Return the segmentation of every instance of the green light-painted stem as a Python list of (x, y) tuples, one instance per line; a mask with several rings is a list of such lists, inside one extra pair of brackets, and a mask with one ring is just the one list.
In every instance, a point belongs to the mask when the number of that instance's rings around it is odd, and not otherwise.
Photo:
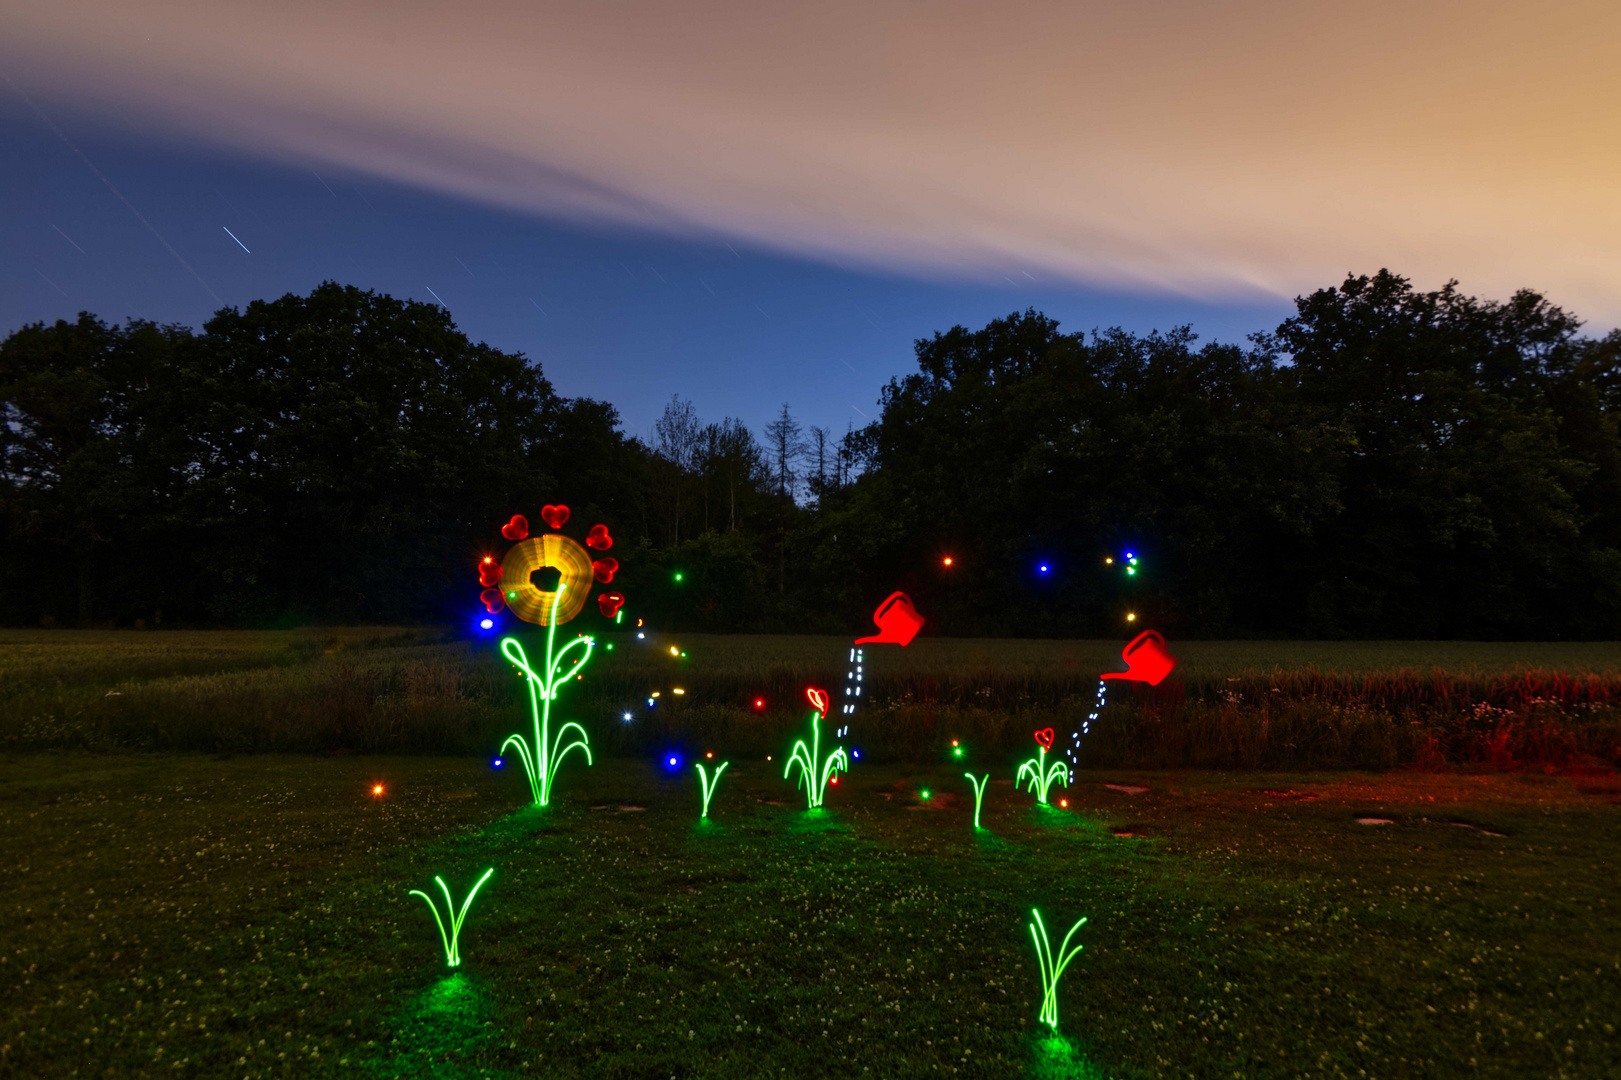
[(701, 817), (707, 819), (710, 802), (721, 775), (730, 762), (723, 762), (716, 768), (713, 778), (708, 777), (703, 765), (699, 763), (694, 765), (700, 775), (703, 802)]
[(1039, 801), (1045, 805), (1048, 801), (1048, 789), (1055, 780), (1061, 780), (1067, 787), (1069, 780), (1067, 767), (1061, 761), (1053, 763), (1049, 768), (1046, 764), (1047, 747), (1040, 747), (1039, 756), (1022, 763), (1015, 782), (1024, 783), (1028, 775), (1029, 790), (1037, 793)]
[[(592, 761), (587, 734), (576, 721), (562, 725), (554, 741), (550, 736), (549, 725), (551, 704), (562, 687), (575, 676), (590, 658), (595, 642), (589, 636), (579, 636), (559, 650), (554, 650), (557, 605), (566, 586), (560, 582), (552, 607), (552, 619), (547, 630), (545, 677), (538, 675), (530, 666), (521, 644), (514, 637), (501, 640), (502, 654), (524, 672), (530, 697), (534, 727), (533, 752), (520, 736), (512, 735), (502, 744), (501, 753), (505, 754), (508, 747), (515, 747), (529, 779), (535, 805), (548, 806), (556, 772), (566, 754), (577, 748), (585, 753), (589, 765)], [(582, 646), (584, 650), (573, 666), (559, 677), (558, 670), (571, 651)], [(562, 745), (571, 728), (578, 734), (573, 742)]]
[(1057, 995), (1058, 981), (1068, 963), (1081, 951), (1082, 946), (1078, 944), (1070, 951), (1069, 943), (1074, 934), (1088, 920), (1084, 917), (1074, 924), (1061, 945), (1056, 962), (1039, 911), (1032, 909), (1034, 921), (1029, 927), (1036, 949), (1043, 986), (1043, 1002), (1039, 1019), (1055, 1030), (1058, 1026)]
[(421, 897), (429, 906), (437, 923), (449, 967), (460, 967), (459, 936), (466, 915), (477, 892), (493, 873), (493, 868), (489, 868), (468, 893), (458, 914), (448, 887), (441, 877), (435, 875), (435, 880), (443, 892), (446, 903), (446, 914), (450, 920), (450, 933), (446, 932), (445, 919), (441, 917), (436, 904), (424, 891), (412, 889), (409, 894)]
[(834, 771), (848, 771), (849, 761), (844, 749), (840, 746), (830, 753), (825, 760), (820, 757), (819, 745), (820, 739), (819, 722), (821, 715), (814, 711), (811, 715), (813, 739), (811, 747), (807, 747), (803, 739), (797, 741), (785, 766), (784, 779), (788, 778), (796, 765), (801, 769), (800, 783), (805, 787), (809, 809), (816, 809), (822, 806), (828, 780)]
[(983, 779), (976, 779), (970, 772), (963, 775), (969, 779), (974, 788), (976, 797), (974, 820), (974, 829), (980, 829), (980, 816), (983, 794), (989, 778), (988, 772)]

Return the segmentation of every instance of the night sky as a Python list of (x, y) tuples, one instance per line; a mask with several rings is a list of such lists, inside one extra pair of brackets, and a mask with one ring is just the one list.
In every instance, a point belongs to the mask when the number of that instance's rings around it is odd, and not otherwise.
[(445, 305), (469, 336), (538, 359), (560, 392), (614, 401), (630, 431), (644, 435), (671, 393), (691, 397), (704, 419), (736, 416), (758, 429), (785, 400), (803, 421), (839, 429), (872, 416), (882, 383), (911, 369), (913, 338), (1035, 306), (1071, 330), (1120, 325), (1140, 332), (1190, 322), (1204, 340), (1238, 341), (1289, 314), (1293, 295), (1387, 266), (1429, 289), (1457, 276), (1466, 290), (1502, 299), (1517, 286), (1537, 287), (1602, 331), (1621, 317), (1621, 216), (1614, 212), (1621, 83), (1600, 46), (1621, 31), (1614, 5), (1553, 4), (1528, 25), (1517, 7), (1373, 3), (1335, 14), (1272, 3), (1103, 5), (862, 3), (791, 6), (610, 4), (87, 1), (12, 9), (0, 48), (0, 332), (80, 312), (199, 324), (215, 309), (337, 281)]

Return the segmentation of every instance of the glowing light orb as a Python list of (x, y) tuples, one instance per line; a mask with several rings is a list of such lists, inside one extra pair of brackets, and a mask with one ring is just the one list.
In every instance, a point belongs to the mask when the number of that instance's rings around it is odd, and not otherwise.
[[(588, 598), (593, 579), (592, 560), (583, 546), (565, 535), (550, 533), (542, 536), (532, 537), (515, 544), (502, 562), (502, 580), (508, 585), (507, 606), (524, 621), (539, 625), (550, 625), (554, 616), (558, 626), (580, 615)], [(545, 567), (558, 570), (561, 589), (543, 590), (531, 580), (532, 573)]]
[(480, 621), (479, 626), (486, 631), (492, 629), (494, 624), (492, 619), (488, 618), (485, 618)]
[(375, 784), (372, 789), (372, 794), (375, 796), (380, 796), (384, 791), (384, 786), (381, 784)]
[(501, 768), (503, 764), (503, 759), (496, 757), (492, 763), (493, 767), (497, 768)]

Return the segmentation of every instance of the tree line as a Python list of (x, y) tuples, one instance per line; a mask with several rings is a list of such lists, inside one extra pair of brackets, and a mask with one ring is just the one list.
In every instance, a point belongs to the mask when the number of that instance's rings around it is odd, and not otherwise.
[(799, 424), (786, 404), (759, 433), (732, 417), (706, 423), (692, 402), (674, 397), (646, 441), (625, 435), (610, 403), (558, 395), (535, 362), (467, 340), (443, 309), (335, 284), (218, 313), (200, 329), (138, 321), (113, 326), (93, 316), (22, 327), (0, 342), (0, 462), (6, 543), (0, 559), (0, 619), (12, 625), (278, 626), (318, 622), (468, 622), (477, 610), (476, 559), (502, 547), (499, 524), (558, 501), (612, 528), (630, 610), (664, 627), (715, 632), (852, 632), (890, 590), (906, 589), (937, 634), (1119, 637), (1149, 625), (1178, 636), (1621, 637), (1621, 333), (1584, 337), (1577, 319), (1529, 290), (1500, 303), (1462, 295), (1454, 283), (1429, 293), (1384, 270), (1297, 299), (1295, 315), (1244, 345), (1199, 343), (1188, 326), (1139, 336), (1118, 329), (1070, 334), (1035, 310), (916, 341), (916, 370), (887, 384), (877, 421), (841, 433)]

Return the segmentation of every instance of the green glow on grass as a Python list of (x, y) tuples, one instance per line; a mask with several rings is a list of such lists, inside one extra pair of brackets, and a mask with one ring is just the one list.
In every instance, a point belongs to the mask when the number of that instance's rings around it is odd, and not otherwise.
[(438, 926), (448, 965), (453, 968), (460, 966), (459, 937), (465, 917), (477, 892), (493, 873), (493, 868), (489, 868), (467, 894), (459, 913), (457, 912), (448, 887), (441, 877), (435, 875), (435, 880), (443, 892), (446, 903), (446, 914), (450, 919), (450, 931), (447, 936), (445, 920), (441, 916), (434, 900), (421, 890), (411, 890), (409, 894), (421, 897), (430, 908)]
[(834, 771), (848, 771), (849, 760), (842, 746), (835, 749), (823, 760), (819, 753), (821, 712), (812, 711), (811, 722), (813, 737), (812, 745), (808, 747), (803, 740), (797, 741), (785, 766), (784, 779), (788, 778), (797, 764), (801, 771), (799, 783), (805, 788), (809, 809), (816, 809), (822, 806), (828, 781)]
[(1037, 794), (1039, 802), (1045, 805), (1048, 801), (1048, 791), (1054, 780), (1061, 780), (1067, 787), (1069, 780), (1068, 768), (1061, 761), (1046, 766), (1047, 747), (1039, 747), (1039, 756), (1028, 760), (1022, 764), (1016, 777), (1016, 782), (1023, 784), (1028, 777), (1029, 789)]
[[(581, 724), (571, 721), (563, 725), (553, 741), (549, 731), (551, 705), (562, 686), (569, 683), (590, 658), (595, 642), (588, 636), (577, 637), (559, 650), (554, 650), (557, 605), (566, 586), (560, 582), (552, 607), (552, 619), (547, 628), (545, 678), (531, 668), (520, 643), (514, 637), (501, 640), (501, 652), (524, 673), (529, 690), (534, 728), (533, 752), (519, 735), (512, 735), (502, 744), (501, 752), (504, 756), (509, 745), (515, 747), (528, 776), (535, 805), (549, 806), (556, 771), (567, 753), (578, 748), (586, 754), (588, 765), (593, 763), (588, 738)], [(584, 650), (576, 663), (559, 677), (558, 670), (571, 651), (582, 646)], [(577, 733), (577, 738), (565, 746), (561, 745), (571, 729)]]
[(1067, 965), (1081, 951), (1082, 946), (1078, 944), (1070, 951), (1069, 943), (1075, 932), (1088, 921), (1084, 917), (1074, 924), (1061, 945), (1056, 962), (1038, 909), (1031, 909), (1034, 921), (1029, 928), (1034, 942), (1041, 971), (1044, 995), (1039, 1019), (1056, 1031), (1058, 1025), (1057, 990), (1058, 981)]
[(975, 790), (976, 799), (975, 803), (974, 826), (976, 830), (980, 828), (980, 814), (984, 791), (989, 778), (989, 772), (981, 779), (976, 779), (970, 772), (963, 775), (969, 779)]
[(707, 818), (710, 802), (722, 773), (730, 762), (722, 762), (716, 769), (712, 779), (707, 775), (703, 765), (699, 763), (694, 765), (700, 775), (703, 802), (701, 818)]

